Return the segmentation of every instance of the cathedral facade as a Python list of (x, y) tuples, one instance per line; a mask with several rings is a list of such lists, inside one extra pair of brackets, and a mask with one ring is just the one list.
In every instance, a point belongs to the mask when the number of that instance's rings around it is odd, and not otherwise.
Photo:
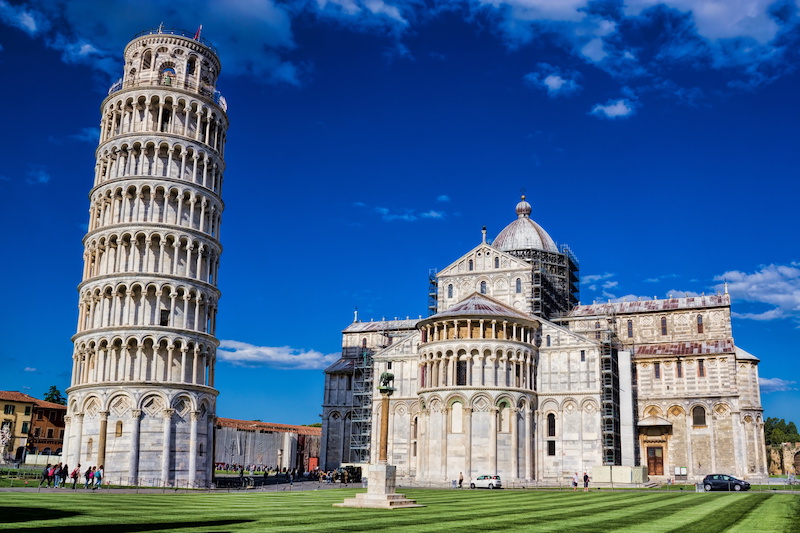
[(523, 198), (516, 208), (517, 217), (491, 243), (484, 241), (438, 273), (432, 283), (436, 301), (428, 318), (353, 323), (344, 330), (342, 357), (325, 371), (321, 465), (329, 469), (348, 463), (368, 463), (377, 457), (380, 397), (374, 391), (373, 377), (389, 371), (395, 378), (389, 418), (388, 458), (402, 480), (446, 483), (462, 474), (468, 479), (487, 474), (500, 475), (505, 483), (563, 483), (575, 473), (601, 466), (645, 467), (651, 481), (698, 480), (708, 473), (722, 472), (742, 477), (765, 476), (766, 460), (756, 358), (734, 345), (731, 327), (729, 294), (585, 305), (578, 304), (578, 263), (568, 247), (560, 246), (530, 217), (531, 205)]

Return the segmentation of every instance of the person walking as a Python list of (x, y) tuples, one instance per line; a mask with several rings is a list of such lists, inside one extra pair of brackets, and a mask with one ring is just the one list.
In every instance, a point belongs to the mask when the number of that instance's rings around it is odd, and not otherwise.
[(51, 470), (52, 465), (48, 463), (42, 472), (42, 477), (40, 481), (39, 486), (40, 488), (44, 483), (46, 487), (49, 485), (49, 478)]
[(87, 489), (89, 488), (93, 481), (94, 469), (94, 467), (90, 466), (85, 473), (85, 483), (84, 488)]
[(590, 478), (586, 472), (583, 473), (583, 478), (584, 492), (588, 492), (589, 489), (588, 489)]
[(58, 465), (53, 466), (52, 471), (52, 476), (54, 480), (54, 485), (53, 483), (54, 488), (58, 488), (60, 484), (61, 478), (60, 480), (61, 470), (61, 463), (56, 464)]
[(95, 470), (94, 475), (95, 485), (93, 489), (102, 488), (102, 480), (104, 476), (104, 474), (103, 465), (101, 465)]
[(60, 488), (64, 488), (69, 472), (68, 465), (65, 463), (60, 469)]
[(461, 489), (463, 484), (463, 472), (461, 472), (459, 473), (458, 484), (458, 488)]
[(73, 470), (70, 476), (71, 477), (73, 482), (72, 489), (72, 490), (76, 490), (76, 486), (78, 479), (81, 474), (81, 470), (80, 472), (81, 467), (80, 462), (77, 467)]

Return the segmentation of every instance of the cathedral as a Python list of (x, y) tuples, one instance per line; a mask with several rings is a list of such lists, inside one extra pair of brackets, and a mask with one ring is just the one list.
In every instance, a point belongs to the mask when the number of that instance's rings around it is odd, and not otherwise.
[(484, 228), (482, 243), (430, 277), (431, 314), (427, 318), (353, 323), (343, 331), (342, 358), (325, 370), (320, 467), (330, 470), (343, 464), (376, 462), (380, 419), (376, 377), (387, 371), (395, 377), (389, 414), (388, 462), (397, 468), (398, 481), (442, 483), (462, 476), (499, 475), (505, 484), (563, 484), (576, 472), (590, 472), (600, 466), (637, 467), (653, 482), (672, 480), (694, 482), (711, 473), (725, 473), (744, 478), (766, 475), (767, 469), (758, 378), (758, 358), (734, 345), (729, 294), (582, 305), (578, 301), (579, 266), (569, 246), (559, 246), (531, 216), (531, 206), (523, 197), (516, 207), (516, 218), (489, 242)]

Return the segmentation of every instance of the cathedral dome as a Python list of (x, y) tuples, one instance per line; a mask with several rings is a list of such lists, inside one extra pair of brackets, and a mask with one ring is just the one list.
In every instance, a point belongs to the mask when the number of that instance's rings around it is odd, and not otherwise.
[(503, 229), (491, 244), (502, 251), (527, 250), (532, 249), (558, 253), (558, 249), (554, 241), (545, 230), (530, 218), (532, 208), (523, 195), (516, 207), (517, 219)]

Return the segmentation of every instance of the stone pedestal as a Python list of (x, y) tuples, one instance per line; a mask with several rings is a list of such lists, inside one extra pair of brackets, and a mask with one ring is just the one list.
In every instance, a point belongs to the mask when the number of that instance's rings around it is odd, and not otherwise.
[(395, 478), (396, 467), (388, 464), (377, 464), (369, 467), (367, 492), (358, 494), (353, 498), (348, 498), (342, 503), (333, 504), (334, 506), (343, 507), (393, 509), (417, 507), (424, 507), (424, 505), (417, 504), (415, 500), (408, 499), (402, 494), (395, 493)]

